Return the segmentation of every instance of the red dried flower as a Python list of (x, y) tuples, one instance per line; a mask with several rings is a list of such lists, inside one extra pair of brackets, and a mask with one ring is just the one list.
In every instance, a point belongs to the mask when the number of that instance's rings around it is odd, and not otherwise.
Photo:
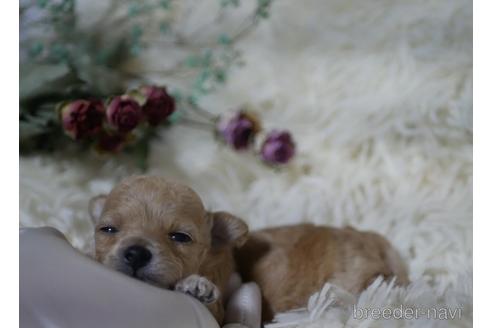
[(128, 132), (134, 129), (140, 122), (142, 118), (142, 110), (139, 104), (134, 99), (127, 95), (114, 97), (111, 101), (106, 112), (108, 123), (114, 128), (123, 133)]
[(65, 133), (73, 139), (78, 140), (95, 134), (99, 132), (102, 126), (104, 118), (104, 114), (105, 110), (102, 101), (76, 100), (62, 106), (60, 112), (60, 117)]
[(142, 107), (145, 116), (150, 125), (156, 126), (165, 121), (175, 110), (175, 102), (174, 98), (169, 95), (165, 87), (149, 86), (145, 86), (140, 89), (141, 94), (145, 97), (145, 102)]

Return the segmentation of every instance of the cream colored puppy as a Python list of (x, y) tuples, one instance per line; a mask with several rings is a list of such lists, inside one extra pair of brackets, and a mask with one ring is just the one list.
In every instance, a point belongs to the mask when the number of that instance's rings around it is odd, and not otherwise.
[(310, 296), (321, 288), (326, 282), (330, 282), (355, 294), (359, 293), (380, 275), (387, 279), (395, 277), (397, 284), (408, 284), (407, 271), (399, 255), (386, 239), (375, 233), (358, 231), (349, 227), (341, 229), (302, 224), (266, 229), (252, 233), (245, 245), (237, 251), (236, 256), (239, 271), (244, 281), (256, 281), (262, 292), (262, 321), (270, 321), (276, 313), (306, 306)]
[(95, 224), (95, 256), (98, 261), (127, 275), (163, 288), (176, 290), (192, 295), (207, 306), (220, 324), (223, 319), (223, 294), (230, 276), (234, 272), (233, 247), (244, 244), (248, 231), (246, 224), (232, 215), (225, 212), (207, 212), (197, 194), (186, 186), (168, 181), (160, 177), (146, 176), (134, 176), (124, 180), (107, 195), (101, 195), (91, 200), (89, 208), (91, 216)]
[(359, 232), (352, 228), (339, 229), (305, 224), (273, 228), (257, 231), (248, 236), (248, 229), (244, 222), (226, 212), (206, 212), (198, 195), (186, 186), (170, 182), (158, 177), (136, 176), (125, 179), (107, 195), (94, 198), (90, 203), (90, 212), (95, 224), (95, 255), (97, 260), (121, 272), (157, 286), (187, 293), (195, 297), (205, 304), (221, 324), (223, 317), (223, 294), (230, 276), (235, 270), (233, 251), (236, 246), (235, 260), (243, 280), (256, 282), (261, 288), (263, 299), (263, 321), (269, 321), (277, 313), (305, 306), (310, 295), (320, 289), (327, 281), (358, 294), (380, 275), (387, 279), (396, 278), (397, 283), (404, 284), (408, 282), (406, 269), (398, 254), (383, 236), (369, 232)]

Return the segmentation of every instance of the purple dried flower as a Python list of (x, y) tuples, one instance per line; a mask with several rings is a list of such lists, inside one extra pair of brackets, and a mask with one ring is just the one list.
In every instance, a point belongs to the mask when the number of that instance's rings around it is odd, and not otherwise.
[(241, 111), (234, 115), (232, 118), (219, 121), (218, 130), (227, 144), (228, 144), (237, 150), (246, 150), (252, 143), (256, 134), (261, 129), (258, 121), (254, 115)]
[(292, 138), (290, 133), (287, 131), (271, 131), (267, 136), (261, 148), (261, 156), (262, 160), (268, 163), (273, 164), (284, 164), (288, 162), (295, 154), (295, 144)]

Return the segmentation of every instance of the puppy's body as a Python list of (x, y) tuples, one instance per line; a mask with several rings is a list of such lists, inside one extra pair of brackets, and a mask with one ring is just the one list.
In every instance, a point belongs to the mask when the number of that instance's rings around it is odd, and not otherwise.
[[(134, 176), (124, 180), (107, 195), (97, 197), (90, 202), (90, 212), (95, 224), (95, 256), (98, 261), (121, 272), (157, 286), (190, 294), (205, 304), (220, 324), (224, 315), (223, 297), (227, 282), (234, 271), (236, 262), (244, 280), (257, 282), (263, 294), (263, 320), (270, 320), (274, 313), (305, 306), (310, 295), (318, 290), (328, 281), (355, 293), (360, 292), (379, 275), (389, 278), (396, 276), (399, 283), (407, 283), (406, 271), (398, 255), (384, 238), (376, 234), (359, 232), (351, 228), (339, 229), (309, 225), (301, 225), (268, 229), (253, 233), (246, 243), (248, 229), (243, 221), (226, 212), (207, 212), (197, 194), (188, 187), (158, 177), (144, 176)], [(237, 252), (234, 260), (233, 248), (244, 245)]]
[(359, 293), (380, 275), (388, 279), (396, 277), (397, 283), (404, 284), (408, 282), (406, 270), (399, 256), (386, 239), (375, 233), (357, 231), (351, 228), (340, 229), (303, 224), (261, 230), (250, 234), (249, 240), (236, 253), (239, 272), (246, 281), (255, 281), (260, 287), (263, 297), (263, 321), (270, 321), (275, 313), (306, 306), (309, 296), (319, 290), (327, 281), (354, 293)]

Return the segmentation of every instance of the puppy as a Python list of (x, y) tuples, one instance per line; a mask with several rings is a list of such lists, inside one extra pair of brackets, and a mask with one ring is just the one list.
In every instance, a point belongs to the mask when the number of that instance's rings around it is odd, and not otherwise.
[(369, 232), (361, 232), (349, 227), (340, 229), (303, 224), (262, 230), (252, 233), (245, 245), (237, 250), (236, 257), (239, 272), (244, 280), (257, 282), (262, 292), (262, 321), (270, 321), (276, 313), (306, 306), (310, 296), (321, 288), (327, 281), (355, 294), (360, 293), (380, 275), (387, 279), (396, 278), (396, 284), (408, 284), (407, 271), (399, 255), (386, 239), (377, 234)]
[(234, 271), (233, 248), (242, 245), (247, 238), (248, 228), (243, 221), (226, 212), (207, 212), (197, 194), (186, 186), (168, 181), (160, 177), (144, 176), (134, 176), (124, 180), (107, 195), (102, 195), (92, 199), (89, 206), (90, 213), (95, 225), (95, 259), (112, 268), (135, 278), (163, 288), (175, 290), (190, 294), (206, 305), (220, 324), (224, 318), (223, 295), (230, 276)]

